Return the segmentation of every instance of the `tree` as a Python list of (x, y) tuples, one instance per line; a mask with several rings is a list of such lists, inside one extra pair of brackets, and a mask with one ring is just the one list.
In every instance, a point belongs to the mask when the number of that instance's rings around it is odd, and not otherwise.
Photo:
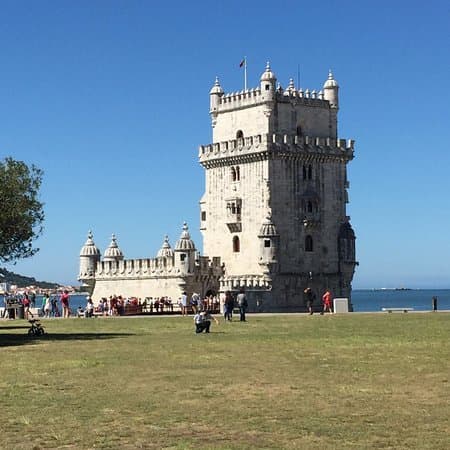
[(29, 257), (38, 252), (40, 248), (33, 248), (33, 241), (42, 233), (44, 217), (43, 204), (38, 199), (43, 173), (40, 169), (33, 165), (29, 166), (21, 161), (17, 161), (10, 157), (0, 160), (0, 262), (14, 262), (19, 259)]

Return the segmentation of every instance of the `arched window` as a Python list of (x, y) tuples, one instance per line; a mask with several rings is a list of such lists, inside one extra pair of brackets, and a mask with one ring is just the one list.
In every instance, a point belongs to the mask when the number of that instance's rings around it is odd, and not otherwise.
[(305, 251), (308, 252), (312, 252), (313, 250), (313, 240), (311, 236), (309, 235), (308, 234), (305, 238)]
[(298, 125), (296, 129), (296, 132), (297, 136), (301, 136), (303, 135), (302, 130), (300, 125)]
[(312, 178), (312, 167), (310, 164), (308, 167), (308, 179), (311, 180)]
[(234, 236), (233, 239), (233, 252), (237, 253), (240, 252), (240, 241), (238, 236)]
[(240, 179), (240, 168), (238, 165), (236, 168), (236, 181), (239, 181)]
[(311, 201), (308, 201), (307, 204), (307, 211), (308, 213), (312, 213), (313, 211), (313, 206)]
[(243, 131), (242, 130), (238, 130), (236, 134), (236, 139), (243, 139), (244, 137)]
[(231, 179), (232, 181), (236, 181), (237, 177), (236, 169), (233, 167), (231, 167)]

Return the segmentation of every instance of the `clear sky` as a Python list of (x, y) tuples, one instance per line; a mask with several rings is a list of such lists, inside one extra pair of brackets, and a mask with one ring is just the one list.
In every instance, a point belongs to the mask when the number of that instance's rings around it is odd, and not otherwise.
[(197, 160), (197, 145), (210, 143), (209, 91), (217, 74), (226, 92), (243, 89), (243, 73), (238, 64), (247, 55), (249, 87), (256, 87), (267, 60), (284, 88), (300, 69), (300, 86), (320, 90), (330, 67), (340, 85), (339, 136), (356, 140), (355, 160), (349, 164), (350, 198), (348, 209), (357, 237), (357, 258), (359, 262), (353, 287), (450, 287), (450, 213), (449, 28), (449, 1), (283, 1), (161, 2), (122, 0), (39, 1), (0, 1), (0, 159), (7, 155), (40, 166), (45, 172), (42, 193), (46, 215), (44, 235), (38, 240), (39, 254), (7, 268), (43, 280), (74, 284), (78, 273), (78, 255), (90, 228), (102, 253), (115, 232), (126, 258), (154, 257), (167, 233), (173, 246), (186, 219), (197, 247), (201, 248), (198, 202), (204, 190), (203, 171)]

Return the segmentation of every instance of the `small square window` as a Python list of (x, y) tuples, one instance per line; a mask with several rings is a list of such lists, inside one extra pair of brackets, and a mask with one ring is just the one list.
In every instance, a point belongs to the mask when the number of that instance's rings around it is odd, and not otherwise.
[(186, 254), (182, 254), (180, 255), (180, 259), (183, 263), (184, 262), (186, 258)]
[(268, 239), (264, 240), (264, 247), (268, 248), (271, 247), (271, 243), (270, 240), (266, 240)]
[(206, 221), (206, 211), (202, 211), (201, 214), (201, 219), (202, 221)]
[(265, 90), (267, 91), (270, 90), (270, 84), (266, 84), (265, 86)]

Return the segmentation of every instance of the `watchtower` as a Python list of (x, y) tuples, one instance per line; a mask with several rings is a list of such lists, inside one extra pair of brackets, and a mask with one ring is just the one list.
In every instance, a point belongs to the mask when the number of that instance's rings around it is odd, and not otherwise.
[(350, 297), (351, 283), (356, 265), (355, 252), (355, 236), (346, 212), (348, 182), (346, 165), (354, 156), (354, 140), (337, 139), (338, 93), (339, 87), (331, 71), (321, 91), (298, 88), (291, 79), (285, 90), (278, 84), (276, 77), (268, 62), (258, 87), (240, 92), (225, 93), (217, 78), (210, 92), (210, 111), (212, 127), (212, 143), (199, 147), (199, 160), (205, 171), (205, 192), (200, 202), (204, 255), (220, 255), (226, 271), (220, 281), (222, 291), (245, 288), (252, 309), (262, 304), (265, 310), (301, 310), (303, 306), (303, 289), (310, 285), (318, 297), (326, 289), (332, 289), (334, 296)]

